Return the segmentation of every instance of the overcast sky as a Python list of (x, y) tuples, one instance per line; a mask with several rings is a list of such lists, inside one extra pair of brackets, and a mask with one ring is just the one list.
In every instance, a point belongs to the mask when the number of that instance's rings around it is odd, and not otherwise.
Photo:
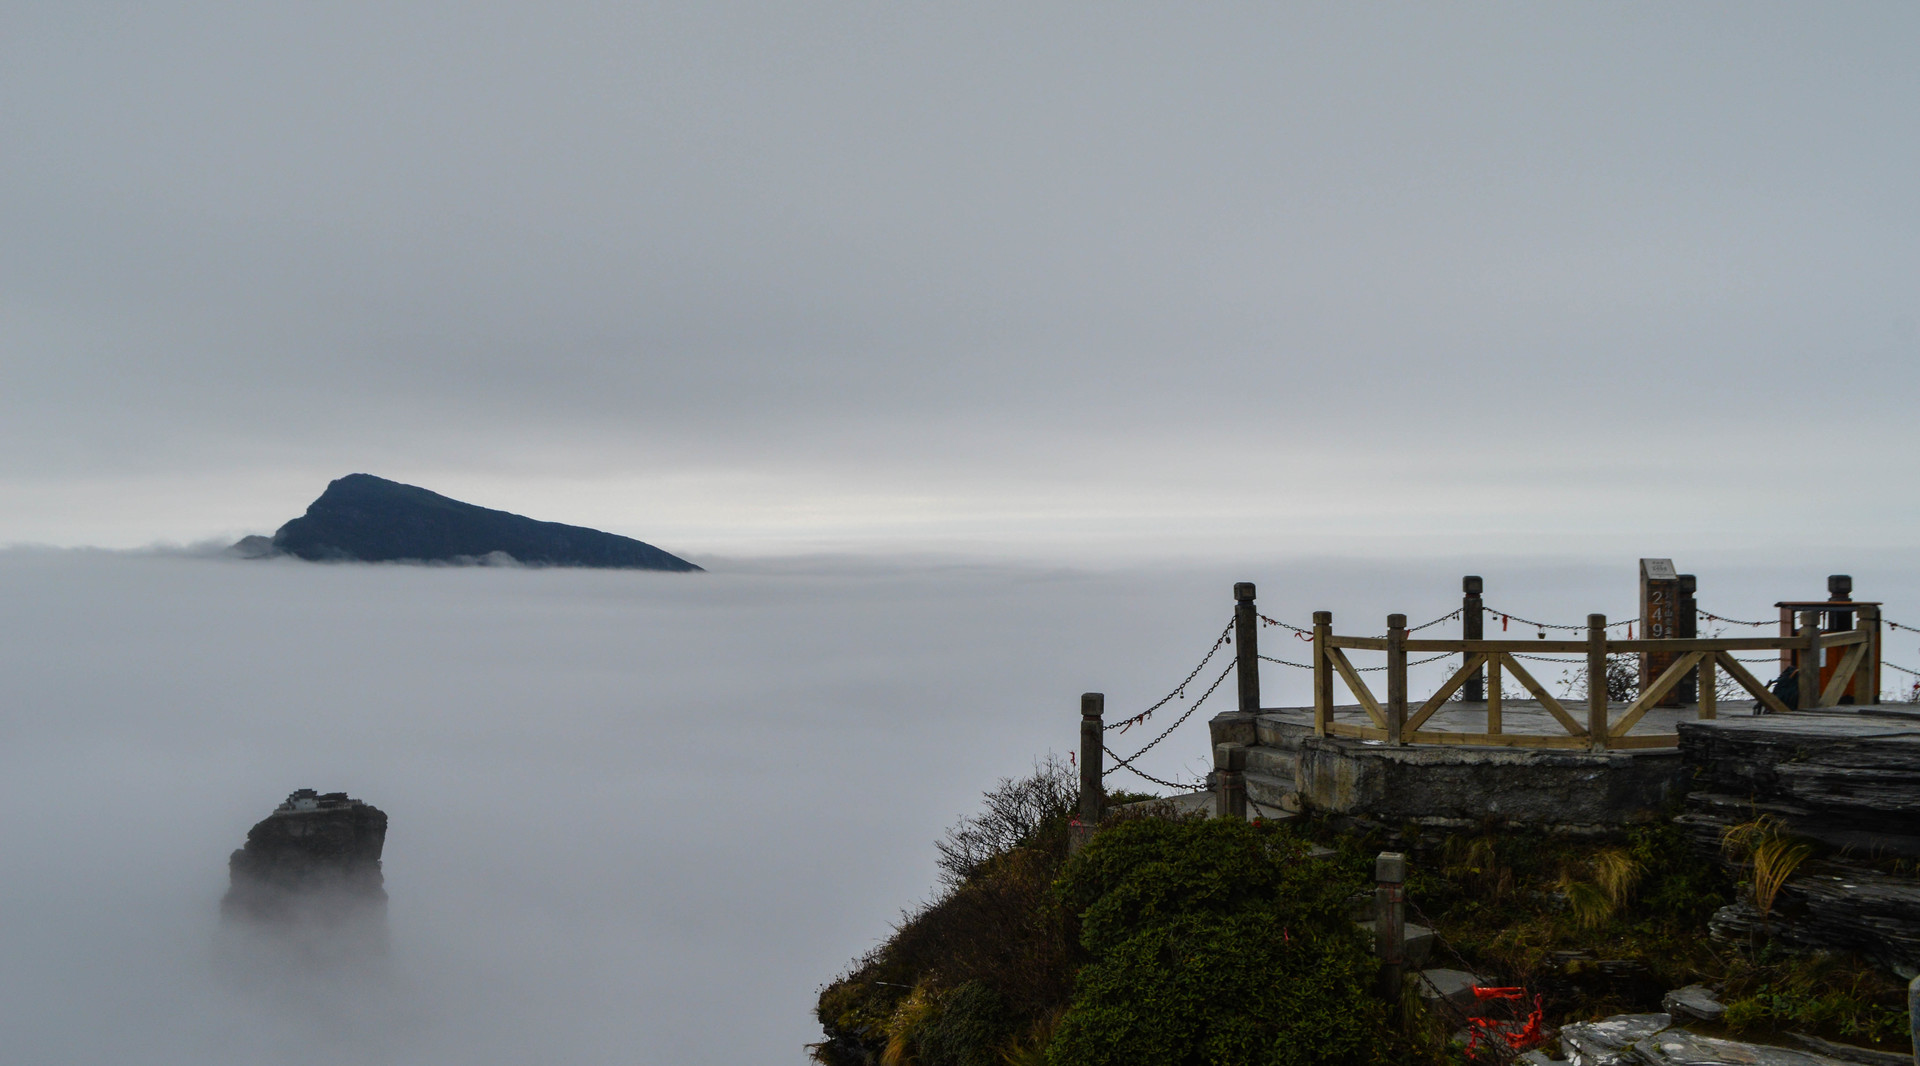
[(1388, 543), (1675, 549), (1910, 544), (1920, 459), (1911, 431), (1920, 356), (1920, 9), (1910, 5), (723, 5), (211, 5), (5, 4), (0, 20), (0, 542), (125, 545), (272, 530), (340, 474), (363, 469), (526, 514), (611, 528), (686, 554), (884, 546), (1198, 553)]

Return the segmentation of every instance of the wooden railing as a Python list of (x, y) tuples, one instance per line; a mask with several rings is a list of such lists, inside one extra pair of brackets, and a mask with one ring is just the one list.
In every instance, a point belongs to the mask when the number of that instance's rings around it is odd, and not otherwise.
[[(1861, 605), (1852, 630), (1821, 632), (1818, 611), (1802, 612), (1799, 632), (1788, 636), (1660, 639), (1608, 639), (1605, 615), (1589, 615), (1585, 640), (1410, 639), (1404, 614), (1389, 615), (1386, 637), (1335, 636), (1330, 612), (1315, 612), (1312, 626), (1315, 733), (1383, 741), (1392, 745), (1423, 744), (1484, 745), (1595, 750), (1674, 747), (1677, 733), (1631, 734), (1631, 729), (1697, 668), (1699, 718), (1716, 717), (1716, 671), (1722, 669), (1771, 713), (1785, 713), (1836, 705), (1863, 663), (1877, 661), (1878, 608)], [(1515, 658), (1522, 654), (1584, 655), (1587, 692), (1584, 723)], [(1609, 654), (1646, 653), (1672, 659), (1614, 719), (1605, 681)], [(1475, 733), (1426, 727), (1480, 668), (1486, 668), (1486, 731)], [(1501, 679), (1508, 674), (1533, 696), (1564, 732), (1547, 735), (1504, 731)], [(1733, 655), (1741, 651), (1774, 651), (1790, 659), (1798, 672), (1799, 704), (1790, 709)], [(1417, 706), (1411, 705), (1407, 690), (1408, 658), (1421, 653), (1458, 654), (1463, 659), (1444, 684)], [(1350, 649), (1387, 653), (1385, 699), (1377, 698), (1346, 654)], [(1366, 725), (1334, 719), (1334, 683), (1339, 677), (1370, 721)], [(1821, 668), (1827, 649), (1844, 649), (1826, 671)]]

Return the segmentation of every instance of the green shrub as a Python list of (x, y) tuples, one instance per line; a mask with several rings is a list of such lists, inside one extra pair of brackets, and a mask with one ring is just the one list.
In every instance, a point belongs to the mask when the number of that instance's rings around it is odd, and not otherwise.
[(999, 1066), (1000, 1056), (997, 1049), (1012, 1035), (1013, 1020), (1001, 996), (981, 981), (972, 981), (958, 987), (942, 999), (928, 1023), (917, 1032), (916, 1047), (920, 1066)]
[(1344, 914), (1344, 898), (1353, 886), (1330, 864), (1305, 858), (1303, 845), (1286, 832), (1225, 820), (1184, 822), (1144, 820), (1109, 827), (1065, 866), (1056, 888), (1065, 906), (1080, 919), (1080, 942), (1093, 957), (1077, 974), (1074, 995), (1048, 1049), (1049, 1066), (1340, 1064), (1374, 1061), (1387, 1051), (1385, 1011), (1369, 990), (1376, 967)]

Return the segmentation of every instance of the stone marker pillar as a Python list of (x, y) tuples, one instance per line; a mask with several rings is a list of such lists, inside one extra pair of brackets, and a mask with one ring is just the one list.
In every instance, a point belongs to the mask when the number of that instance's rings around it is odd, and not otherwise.
[[(1646, 639), (1674, 639), (1677, 635), (1679, 586), (1679, 578), (1671, 559), (1641, 558), (1640, 563), (1640, 600), (1641, 638)], [(1645, 691), (1678, 657), (1672, 652), (1653, 652), (1639, 654), (1639, 683), (1641, 691)], [(1679, 706), (1681, 701), (1677, 690), (1669, 690), (1659, 706)]]
[(1260, 694), (1259, 661), (1257, 647), (1258, 615), (1254, 604), (1255, 586), (1252, 582), (1239, 582), (1234, 585), (1235, 607), (1234, 614), (1239, 702), (1238, 709), (1241, 713), (1256, 714), (1260, 711)]
[[(1679, 574), (1677, 584), (1677, 606), (1676, 635), (1683, 639), (1696, 639), (1698, 635), (1697, 578), (1691, 574)], [(1694, 667), (1680, 682), (1676, 688), (1678, 701), (1684, 705), (1693, 704), (1698, 701), (1699, 681), (1699, 667)]]
[[(1479, 575), (1463, 576), (1462, 639), (1467, 640), (1484, 640), (1484, 611), (1482, 598), (1483, 582)], [(1466, 702), (1481, 702), (1485, 700), (1485, 666), (1475, 669), (1464, 684), (1462, 691), (1462, 700)], [(1472, 653), (1463, 653), (1463, 658), (1470, 657)]]
[(1081, 848), (1096, 830), (1103, 815), (1104, 799), (1103, 771), (1104, 755), (1104, 693), (1084, 693), (1081, 700), (1080, 743), (1080, 791), (1078, 812), (1071, 826), (1069, 849), (1073, 853)]
[(1378, 993), (1390, 1003), (1398, 1004), (1405, 968), (1405, 916), (1404, 883), (1406, 875), (1406, 857), (1404, 853), (1383, 852), (1376, 857), (1375, 928), (1375, 949), (1382, 963), (1379, 973)]
[(1247, 751), (1244, 744), (1228, 742), (1215, 745), (1215, 814), (1219, 817), (1246, 820), (1247, 800), (1245, 778)]

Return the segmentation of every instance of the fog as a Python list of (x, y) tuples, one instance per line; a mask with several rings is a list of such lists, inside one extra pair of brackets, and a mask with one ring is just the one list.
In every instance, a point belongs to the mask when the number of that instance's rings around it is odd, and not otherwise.
[[(1587, 610), (1633, 613), (1631, 558), (1501, 567), (1485, 559), (1406, 562), (1305, 559), (1117, 571), (994, 565), (946, 558), (703, 560), (707, 575), (247, 562), (182, 554), (14, 550), (0, 553), (0, 854), (0, 1020), (12, 1061), (43, 1063), (799, 1063), (818, 1033), (808, 1014), (814, 993), (935, 884), (932, 841), (998, 779), (1075, 744), (1078, 693), (1105, 690), (1112, 715), (1151, 704), (1191, 668), (1227, 620), (1233, 579), (1259, 581), (1263, 610), (1292, 622), (1321, 607), (1368, 633), (1393, 609), (1422, 620), (1453, 608), (1463, 566), (1486, 574), (1488, 603), (1540, 620), (1577, 621)], [(386, 810), (391, 956), (364, 974), (222, 976), (213, 951), (227, 856), (254, 823), (296, 787), (346, 791)], [(1822, 595), (1825, 561), (1728, 566), (1680, 560), (1701, 574), (1703, 604), (1725, 615), (1763, 618), (1773, 598)], [(1920, 612), (1920, 570), (1893, 560), (1851, 559), (1859, 592), (1903, 619)], [(1231, 684), (1140, 764), (1156, 775), (1190, 779), (1206, 769), (1204, 718), (1230, 697)], [(1304, 699), (1302, 672), (1267, 666), (1268, 704)], [(1281, 633), (1266, 631), (1269, 655), (1305, 659)], [(1187, 705), (1178, 699), (1154, 720), (1159, 728)], [(1919, 661), (1895, 639), (1888, 659)], [(1130, 754), (1146, 734), (1115, 741)]]

